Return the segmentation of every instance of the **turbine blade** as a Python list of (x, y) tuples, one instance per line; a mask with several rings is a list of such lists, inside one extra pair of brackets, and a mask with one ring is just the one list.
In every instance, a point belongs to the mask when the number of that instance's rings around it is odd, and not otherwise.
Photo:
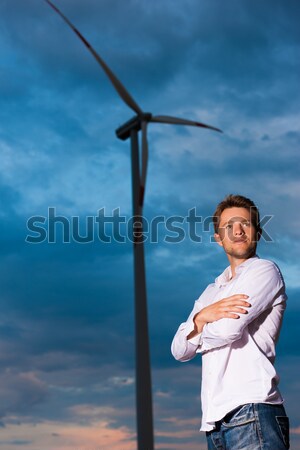
[(138, 114), (143, 114), (141, 109), (123, 85), (114, 74), (104, 61), (93, 48), (90, 44), (77, 29), (63, 13), (49, 0), (45, 0), (61, 17), (69, 26), (76, 34), (101, 66), (115, 88), (119, 95), (126, 104)]
[(143, 208), (145, 189), (147, 172), (148, 158), (148, 150), (147, 129), (147, 122), (143, 121), (141, 125), (142, 129), (142, 164), (140, 182), (140, 196), (139, 200), (140, 208)]
[(222, 130), (221, 130), (217, 128), (200, 122), (188, 120), (189, 119), (184, 119), (170, 116), (166, 116), (162, 115), (160, 116), (153, 116), (150, 120), (151, 122), (162, 123), (179, 125), (183, 125), (201, 127), (211, 129), (222, 133)]

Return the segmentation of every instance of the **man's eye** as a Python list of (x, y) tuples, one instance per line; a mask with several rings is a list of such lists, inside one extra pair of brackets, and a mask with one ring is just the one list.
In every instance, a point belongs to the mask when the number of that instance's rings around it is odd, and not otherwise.
[(241, 224), (245, 227), (249, 227), (250, 226), (250, 222), (248, 221), (244, 222)]
[(232, 224), (227, 224), (225, 227), (226, 230), (232, 229)]

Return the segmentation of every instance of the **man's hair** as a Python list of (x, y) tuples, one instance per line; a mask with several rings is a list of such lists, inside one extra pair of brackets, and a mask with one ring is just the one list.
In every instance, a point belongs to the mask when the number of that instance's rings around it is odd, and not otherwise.
[(260, 235), (262, 231), (260, 225), (260, 218), (259, 211), (257, 207), (252, 200), (243, 196), (231, 194), (227, 196), (219, 203), (213, 216), (213, 220), (215, 232), (218, 233), (220, 222), (220, 217), (222, 213), (225, 209), (231, 208), (233, 207), (244, 208), (250, 211), (251, 222), (257, 231)]

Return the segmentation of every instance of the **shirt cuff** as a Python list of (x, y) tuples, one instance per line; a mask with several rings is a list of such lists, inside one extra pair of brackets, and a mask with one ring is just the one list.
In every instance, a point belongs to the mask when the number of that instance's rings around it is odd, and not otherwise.
[[(201, 333), (193, 337), (194, 338), (187, 339), (188, 342), (196, 346), (198, 346), (202, 344), (202, 338), (201, 340), (202, 335), (202, 331)], [(193, 320), (189, 320), (186, 324), (184, 333), (186, 337), (194, 330), (195, 325)]]
[(199, 334), (190, 339), (188, 339), (188, 343), (189, 342), (197, 346), (201, 345), (202, 343), (202, 333)]

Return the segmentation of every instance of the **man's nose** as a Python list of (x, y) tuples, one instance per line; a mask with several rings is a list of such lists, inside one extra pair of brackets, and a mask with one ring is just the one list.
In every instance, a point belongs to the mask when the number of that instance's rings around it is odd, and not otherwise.
[(240, 222), (236, 222), (235, 224), (234, 222), (234, 235), (237, 236), (245, 234), (244, 230), (241, 223)]

